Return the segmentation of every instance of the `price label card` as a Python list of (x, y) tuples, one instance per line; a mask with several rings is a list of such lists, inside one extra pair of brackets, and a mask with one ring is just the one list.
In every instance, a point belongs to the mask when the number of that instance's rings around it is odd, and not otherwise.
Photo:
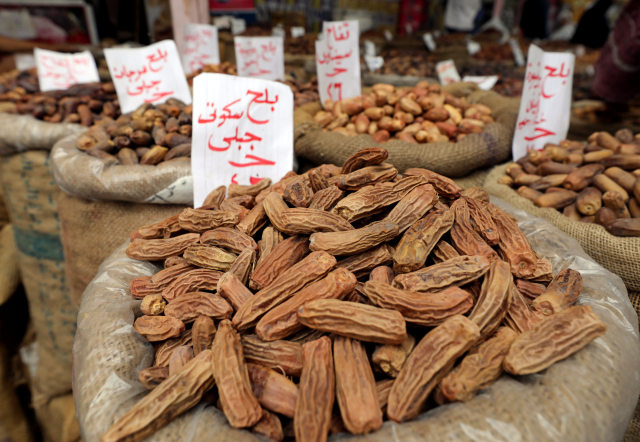
[(220, 64), (218, 37), (218, 29), (214, 26), (208, 25), (187, 23), (184, 27), (184, 38), (182, 60), (183, 66), (187, 74), (191, 74), (206, 65), (211, 64)]
[(291, 30), (291, 35), (294, 39), (295, 38), (301, 37), (305, 35), (305, 28), (303, 27), (292, 27)]
[(234, 41), (236, 61), (239, 76), (248, 77), (261, 78), (269, 80), (284, 80), (284, 54), (283, 37), (235, 37)]
[(364, 42), (365, 56), (375, 56), (376, 54), (376, 48), (375, 44), (371, 41), (369, 40), (365, 40)]
[(541, 149), (548, 143), (557, 143), (566, 138), (570, 122), (572, 87), (575, 57), (572, 53), (559, 53), (545, 52), (535, 45), (530, 45), (528, 53), (526, 73), (515, 132), (512, 146), (513, 158), (518, 159), (525, 155), (528, 151)]
[(116, 90), (122, 113), (131, 112), (144, 103), (158, 103), (163, 102), (172, 97), (176, 98), (187, 104), (191, 104), (191, 96), (175, 43), (171, 40), (165, 40), (142, 48), (122, 49), (105, 49), (104, 53)]
[(335, 102), (361, 94), (361, 80), (360, 65), (358, 21), (323, 22), (323, 28), (324, 39), (315, 43), (316, 55), (316, 64), (318, 76), (319, 92), (322, 104), (330, 100)]
[(453, 60), (449, 59), (436, 64), (436, 70), (441, 84), (446, 85), (451, 83), (458, 82), (461, 80)]
[(393, 39), (393, 34), (388, 30), (384, 30), (383, 34), (384, 34), (385, 39), (388, 41), (392, 41)]
[(232, 17), (230, 16), (217, 16), (213, 18), (213, 24), (219, 29), (230, 29), (231, 27), (231, 21)]
[(242, 33), (246, 31), (246, 22), (244, 19), (232, 18), (231, 19), (231, 27), (232, 33), (233, 35), (237, 35)]
[(467, 51), (469, 55), (473, 55), (480, 51), (481, 47), (481, 45), (475, 41), (469, 40), (466, 45), (467, 47)]
[(427, 48), (430, 52), (432, 52), (436, 50), (436, 44), (432, 34), (430, 33), (427, 33), (423, 34), (423, 40)]
[(272, 29), (272, 36), (280, 37), (284, 38), (286, 36), (286, 32), (284, 28), (280, 26), (277, 26)]
[(494, 87), (497, 82), (499, 78), (496, 74), (491, 76), (464, 76), (462, 80), (464, 82), (472, 82), (477, 84), (480, 89), (486, 90), (490, 90)]
[(71, 54), (63, 53), (36, 48), (34, 54), (40, 88), (43, 91), (65, 89), (75, 84), (83, 83), (98, 82), (99, 77), (94, 58), (89, 51), (85, 51)]
[(14, 59), (15, 65), (17, 70), (22, 71), (30, 69), (36, 66), (35, 56), (31, 53), (18, 53), (14, 55)]
[(192, 131), (192, 172), (194, 183), (194, 207), (200, 207), (208, 193), (216, 187), (233, 183), (247, 185), (254, 184), (265, 178), (271, 178), (275, 183), (293, 168), (293, 93), (286, 84), (265, 80), (209, 73), (203, 73), (194, 78), (193, 87), (194, 94)]
[(384, 61), (383, 57), (379, 56), (377, 56), (365, 55), (364, 57), (367, 68), (371, 71), (375, 71), (379, 69), (384, 65)]
[(513, 55), (516, 66), (524, 66), (525, 62), (524, 56), (521, 49), (519, 44), (518, 43), (514, 38), (510, 38), (509, 40), (509, 44), (512, 50)]

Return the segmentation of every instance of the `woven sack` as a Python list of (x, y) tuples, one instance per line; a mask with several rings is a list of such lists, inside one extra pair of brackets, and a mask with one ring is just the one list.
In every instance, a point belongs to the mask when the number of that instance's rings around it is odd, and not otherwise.
[(362, 148), (380, 145), (389, 151), (389, 161), (401, 171), (411, 167), (423, 167), (451, 177), (458, 177), (467, 175), (474, 170), (495, 165), (508, 159), (511, 154), (511, 144), (517, 116), (519, 103), (518, 99), (506, 98), (490, 91), (482, 91), (473, 83), (457, 83), (444, 87), (445, 90), (459, 97), (466, 97), (470, 103), (479, 103), (491, 107), (496, 122), (487, 125), (482, 133), (468, 135), (458, 142), (440, 142), (416, 144), (395, 140), (384, 143), (376, 143), (370, 135), (345, 136), (336, 132), (324, 131), (313, 121), (313, 117), (320, 108), (320, 103), (312, 103), (302, 106), (294, 111), (295, 136), (295, 154), (318, 164), (326, 163), (341, 164), (352, 154)]
[(34, 440), (32, 435), (13, 386), (12, 379), (11, 361), (7, 350), (0, 341), (0, 441), (19, 442)]
[(51, 170), (57, 185), (68, 194), (84, 199), (104, 201), (121, 201), (162, 204), (192, 204), (193, 190), (190, 158), (180, 158), (155, 165), (136, 165), (128, 166), (110, 163), (87, 154), (75, 148), (78, 135), (72, 135), (57, 142), (51, 151)]
[(564, 232), (577, 239), (586, 252), (597, 262), (612, 272), (620, 276), (631, 291), (640, 291), (640, 237), (620, 237), (609, 234), (601, 225), (571, 220), (555, 209), (537, 207), (529, 200), (519, 195), (510, 186), (497, 183), (500, 177), (505, 175), (506, 165), (502, 165), (493, 169), (485, 181), (484, 187), (490, 193), (531, 214), (548, 220)]
[(18, 264), (18, 254), (15, 243), (12, 226), (10, 224), (3, 226), (0, 232), (0, 306), (2, 306), (11, 296), (18, 287), (20, 280), (20, 276)]
[[(517, 378), (505, 376), (468, 402), (452, 404), (426, 412), (413, 421), (400, 424), (386, 422), (380, 431), (367, 435), (348, 439), (380, 441), (401, 440), (434, 440), (620, 440), (631, 418), (640, 390), (640, 340), (637, 320), (622, 280), (591, 260), (582, 250), (577, 242), (545, 221), (497, 203), (518, 217), (521, 227), (538, 253), (552, 261), (555, 272), (567, 266), (582, 272), (584, 285), (578, 303), (589, 305), (607, 327), (607, 333), (574, 355), (554, 365), (540, 374)], [(132, 324), (139, 311), (140, 302), (131, 297), (128, 290), (129, 283), (134, 277), (154, 274), (159, 268), (152, 263), (129, 259), (122, 245), (102, 264), (97, 275), (84, 292), (78, 318), (78, 330), (74, 344), (74, 394), (82, 437), (87, 442), (97, 441), (112, 424), (147, 393), (137, 378), (138, 371), (152, 364), (153, 347), (133, 329)], [(153, 441), (225, 441), (264, 440), (248, 432), (231, 428), (220, 411), (212, 403), (201, 403), (153, 435)], [(338, 440), (341, 436), (332, 436), (330, 440)]]

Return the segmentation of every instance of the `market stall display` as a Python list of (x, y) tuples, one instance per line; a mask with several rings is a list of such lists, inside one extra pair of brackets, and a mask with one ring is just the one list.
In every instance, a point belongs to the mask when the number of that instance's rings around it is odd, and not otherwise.
[(558, 145), (548, 145), (541, 151), (532, 152), (515, 163), (498, 167), (488, 177), (485, 186), (489, 192), (535, 215), (549, 219), (562, 230), (576, 238), (590, 255), (603, 266), (621, 276), (631, 290), (639, 290), (640, 263), (637, 252), (640, 247), (640, 232), (638, 232), (640, 192), (640, 178), (637, 171), (640, 167), (640, 149), (632, 132), (628, 130), (621, 130), (614, 136), (606, 132), (595, 132), (586, 143), (567, 141)]
[[(313, 118), (321, 111), (320, 104), (305, 105), (295, 111), (295, 151), (297, 155), (319, 164), (327, 161), (339, 165), (360, 148), (382, 144), (390, 152), (390, 160), (401, 170), (411, 167), (424, 167), (453, 177), (464, 176), (477, 169), (500, 163), (509, 157), (511, 143), (517, 112), (518, 102), (501, 96), (490, 91), (480, 91), (476, 85), (468, 83), (460, 83), (442, 87), (442, 92), (465, 111), (473, 106), (479, 109), (490, 109), (492, 119), (496, 122), (486, 124), (480, 133), (471, 133), (454, 142), (446, 141), (436, 124), (422, 123), (429, 126), (434, 136), (437, 127), (439, 139), (433, 142), (418, 143), (413, 135), (397, 140), (389, 140), (384, 130), (374, 131), (388, 139), (383, 143), (366, 134), (347, 136), (340, 132), (353, 132), (345, 128), (338, 131), (327, 131)], [(395, 97), (399, 100), (392, 105), (387, 105), (386, 109), (401, 116), (405, 119), (386, 117), (384, 121), (391, 120), (391, 124), (404, 127), (407, 132), (419, 129), (414, 123), (406, 123), (407, 119), (415, 118), (411, 112), (402, 111), (400, 99), (411, 93), (412, 88), (401, 88)], [(330, 115), (319, 113), (332, 121), (327, 124), (338, 126), (348, 124), (351, 117), (336, 103)], [(459, 127), (452, 124), (440, 124), (444, 131), (455, 135)], [(448, 111), (443, 109), (431, 109), (426, 112), (440, 112), (444, 123), (451, 118)], [(380, 86), (381, 97), (391, 96), (383, 90), (394, 88), (387, 85)], [(374, 100), (365, 112), (378, 112)], [(459, 117), (462, 122), (462, 114), (451, 107), (455, 118)], [(376, 127), (370, 120), (368, 127)], [(348, 128), (355, 129), (355, 122)], [(424, 108), (419, 105), (421, 114)]]
[[(171, 440), (189, 428), (191, 438), (226, 437), (236, 440), (255, 440), (243, 427), (277, 440), (285, 436), (325, 438), (328, 433), (367, 433), (370, 440), (421, 437), (427, 432), (442, 440), (484, 432), (497, 440), (514, 436), (620, 438), (635, 404), (640, 387), (633, 381), (639, 358), (637, 323), (620, 280), (590, 261), (573, 241), (546, 223), (517, 212), (521, 232), (506, 205), (491, 205), (481, 188), (463, 192), (447, 178), (419, 168), (397, 179), (383, 149), (370, 149), (353, 156), (342, 168), (326, 164), (301, 175), (291, 175), (275, 185), (230, 186), (228, 199), (221, 188), (211, 193), (203, 209), (187, 209), (159, 223), (143, 226), (132, 233), (132, 241), (110, 256), (84, 294), (75, 349), (74, 385), (84, 439), (154, 438)], [(421, 414), (431, 392), (437, 402), (464, 401)], [(483, 340), (452, 372), (455, 360)], [(492, 423), (510, 421), (508, 434)], [(480, 210), (486, 215), (472, 222), (469, 215)], [(536, 383), (521, 375), (538, 372)], [(339, 413), (333, 414), (334, 387)], [(517, 377), (500, 376), (501, 367)], [(209, 391), (215, 383), (219, 399)]]

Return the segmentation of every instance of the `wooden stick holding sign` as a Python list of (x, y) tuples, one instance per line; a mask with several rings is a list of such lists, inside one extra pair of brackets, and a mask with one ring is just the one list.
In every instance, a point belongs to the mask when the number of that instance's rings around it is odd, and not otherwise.
[(142, 48), (124, 49), (105, 49), (104, 53), (123, 113), (131, 112), (144, 103), (161, 103), (172, 97), (176, 98), (187, 104), (191, 104), (191, 96), (175, 43), (171, 40), (165, 40)]
[(361, 77), (360, 66), (358, 21), (339, 21), (337, 22), (323, 22), (323, 39), (315, 42), (316, 54), (316, 63), (318, 76), (319, 94), (323, 105), (328, 101), (336, 101), (361, 95)]
[(513, 159), (522, 158), (528, 151), (541, 149), (548, 143), (557, 143), (566, 138), (569, 126), (571, 110), (572, 82), (574, 69), (575, 55), (570, 53), (557, 53), (545, 52), (535, 45), (530, 45), (528, 53), (527, 66), (517, 122), (512, 147)]
[(66, 89), (75, 84), (95, 82), (99, 82), (99, 76), (94, 59), (89, 51), (85, 51), (71, 54), (63, 53), (36, 48), (34, 54), (40, 89), (42, 91)]
[(209, 192), (220, 185), (238, 184), (251, 185), (267, 177), (278, 182), (293, 166), (293, 93), (286, 84), (266, 80), (209, 73), (204, 73), (196, 76), (193, 83), (194, 101), (193, 108), (191, 161), (194, 186), (194, 207), (200, 207)]

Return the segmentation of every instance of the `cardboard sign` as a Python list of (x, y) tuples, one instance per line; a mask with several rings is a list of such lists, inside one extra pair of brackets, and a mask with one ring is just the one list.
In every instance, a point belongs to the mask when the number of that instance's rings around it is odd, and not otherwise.
[(291, 30), (291, 36), (294, 38), (296, 38), (304, 36), (306, 32), (304, 27), (292, 27)]
[(379, 69), (384, 65), (384, 61), (383, 57), (379, 56), (377, 56), (365, 55), (364, 57), (367, 68), (371, 71), (375, 71)]
[(283, 37), (235, 37), (234, 41), (236, 61), (239, 76), (247, 77), (260, 78), (270, 80), (284, 80), (284, 56)]
[(184, 29), (184, 39), (182, 57), (182, 61), (185, 72), (189, 74), (194, 72), (206, 65), (211, 64), (220, 64), (218, 37), (218, 31), (215, 26), (207, 25), (186, 23)]
[(481, 47), (481, 45), (477, 42), (470, 40), (468, 40), (466, 44), (468, 55), (473, 55), (480, 51)]
[(337, 101), (359, 95), (361, 94), (361, 83), (358, 21), (323, 22), (323, 40), (315, 42), (316, 56), (316, 65), (317, 69), (320, 99), (323, 104), (328, 100)]
[(172, 97), (176, 98), (187, 104), (191, 103), (191, 96), (175, 43), (171, 40), (165, 40), (142, 48), (122, 49), (105, 49), (104, 53), (116, 90), (122, 113), (127, 113), (134, 110), (143, 103), (161, 103)]
[(524, 85), (512, 147), (513, 158), (518, 159), (525, 155), (527, 151), (541, 149), (548, 143), (557, 143), (566, 138), (569, 126), (571, 110), (572, 83), (574, 68), (575, 56), (570, 53), (559, 53), (545, 52), (535, 45), (530, 45), (528, 53), (527, 66)]
[(427, 33), (423, 34), (423, 40), (427, 48), (430, 52), (432, 52), (436, 50), (436, 44), (434, 39), (431, 33)]
[(524, 66), (525, 63), (524, 56), (521, 49), (519, 44), (518, 43), (514, 38), (510, 38), (509, 40), (509, 44), (512, 50), (513, 55), (516, 66)]
[(83, 83), (98, 82), (99, 77), (95, 62), (93, 57), (89, 51), (69, 54), (35, 48), (34, 55), (37, 69), (39, 84), (42, 91), (65, 89), (75, 84)]
[(232, 16), (231, 21), (231, 27), (232, 33), (233, 35), (237, 35), (242, 33), (246, 31), (246, 22), (244, 19), (240, 18), (233, 18)]
[(436, 69), (440, 83), (444, 85), (460, 81), (460, 77), (453, 60), (449, 59), (436, 64)]
[(275, 183), (293, 168), (293, 93), (287, 84), (264, 80), (209, 73), (202, 73), (195, 78), (193, 84), (194, 94), (192, 132), (192, 173), (194, 181), (194, 207), (200, 207), (208, 193), (219, 186), (234, 183), (247, 185), (254, 184), (265, 178), (271, 178)]
[(486, 90), (490, 90), (494, 87), (497, 82), (499, 78), (496, 74), (491, 76), (464, 76), (462, 80), (464, 82), (472, 82), (477, 84), (480, 89)]

